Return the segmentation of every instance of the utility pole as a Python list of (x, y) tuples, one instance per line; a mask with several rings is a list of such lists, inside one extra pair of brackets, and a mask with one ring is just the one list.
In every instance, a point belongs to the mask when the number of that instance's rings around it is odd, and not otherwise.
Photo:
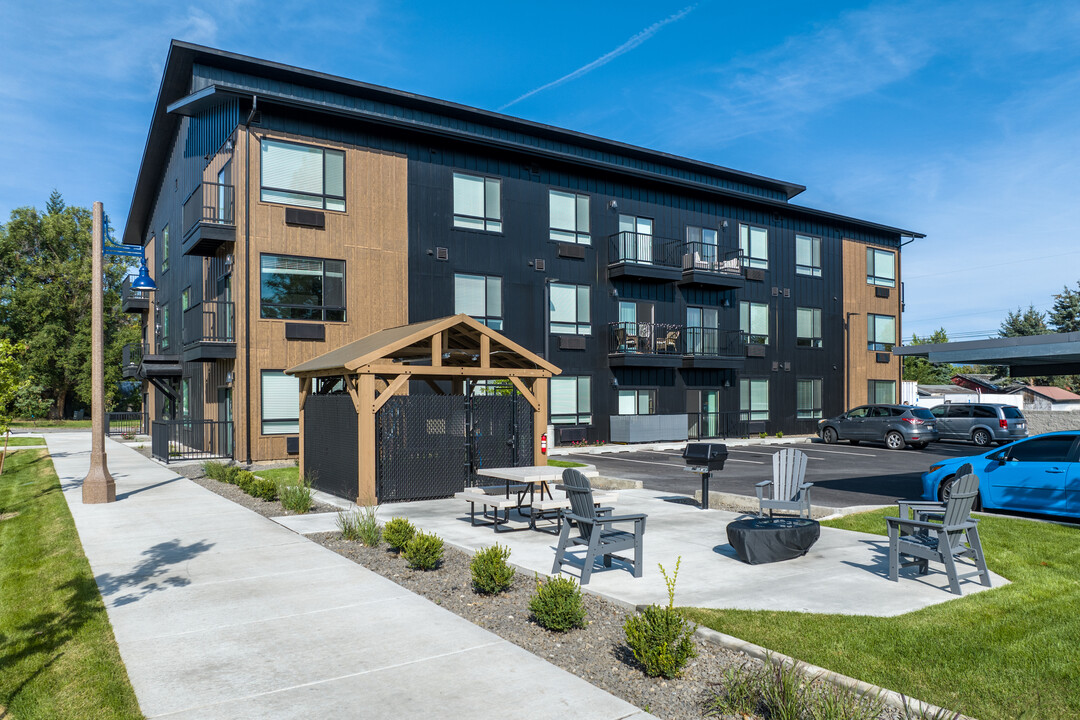
[(92, 401), (91, 406), (92, 428), (92, 442), (90, 468), (82, 486), (82, 500), (84, 504), (108, 503), (116, 500), (115, 482), (108, 470), (104, 439), (104, 372), (103, 291), (104, 219), (103, 204), (99, 201), (93, 204), (93, 230), (91, 296), (92, 332)]

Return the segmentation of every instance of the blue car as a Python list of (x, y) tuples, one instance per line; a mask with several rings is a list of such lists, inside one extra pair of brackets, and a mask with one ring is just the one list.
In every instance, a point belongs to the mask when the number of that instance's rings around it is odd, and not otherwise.
[(1063, 431), (1043, 434), (1012, 443), (980, 455), (954, 458), (936, 463), (922, 476), (924, 500), (947, 500), (958, 468), (969, 461), (980, 480), (977, 508), (1009, 510), (1080, 517), (1080, 431)]

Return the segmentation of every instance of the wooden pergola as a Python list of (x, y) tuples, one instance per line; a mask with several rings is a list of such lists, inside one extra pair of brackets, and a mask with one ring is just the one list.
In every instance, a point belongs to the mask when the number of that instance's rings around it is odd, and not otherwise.
[(533, 447), (534, 465), (546, 465), (546, 457), (541, 452), (541, 436), (546, 430), (548, 418), (548, 378), (561, 373), (559, 368), (467, 315), (458, 315), (382, 330), (295, 366), (284, 371), (300, 379), (300, 472), (305, 473), (304, 440), (304, 408), (316, 378), (342, 377), (357, 413), (359, 461), (357, 504), (376, 504), (376, 413), (393, 395), (407, 391), (409, 380), (423, 381), (441, 396), (448, 393), (437, 381), (450, 381), (450, 395), (465, 395), (465, 380), (508, 380), (533, 409)]

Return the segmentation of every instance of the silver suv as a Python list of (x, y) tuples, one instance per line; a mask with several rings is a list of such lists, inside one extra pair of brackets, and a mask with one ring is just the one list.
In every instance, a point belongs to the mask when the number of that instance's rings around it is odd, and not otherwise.
[(1003, 444), (1028, 437), (1028, 432), (1025, 417), (1019, 409), (1011, 405), (997, 404), (988, 404), (946, 403), (931, 408), (930, 412), (936, 418), (941, 439), (960, 440), (969, 440), (981, 447), (990, 446), (994, 441)]
[(898, 450), (909, 444), (916, 449), (923, 449), (931, 442), (939, 440), (935, 418), (927, 408), (903, 405), (869, 405), (858, 407), (834, 418), (820, 420), (817, 432), (825, 443), (831, 444), (841, 440), (847, 440), (856, 445), (865, 440), (883, 442), (889, 449)]

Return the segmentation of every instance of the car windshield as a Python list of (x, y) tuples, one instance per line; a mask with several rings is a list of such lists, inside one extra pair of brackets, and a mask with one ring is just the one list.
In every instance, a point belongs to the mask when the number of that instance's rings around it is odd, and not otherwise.
[(1007, 406), (1002, 408), (1003, 413), (1005, 418), (1010, 419), (1024, 419), (1024, 416), (1019, 409), (1011, 406)]
[(929, 409), (920, 407), (916, 407), (911, 409), (910, 411), (913, 416), (920, 419), (929, 420), (935, 419), (933, 414)]

